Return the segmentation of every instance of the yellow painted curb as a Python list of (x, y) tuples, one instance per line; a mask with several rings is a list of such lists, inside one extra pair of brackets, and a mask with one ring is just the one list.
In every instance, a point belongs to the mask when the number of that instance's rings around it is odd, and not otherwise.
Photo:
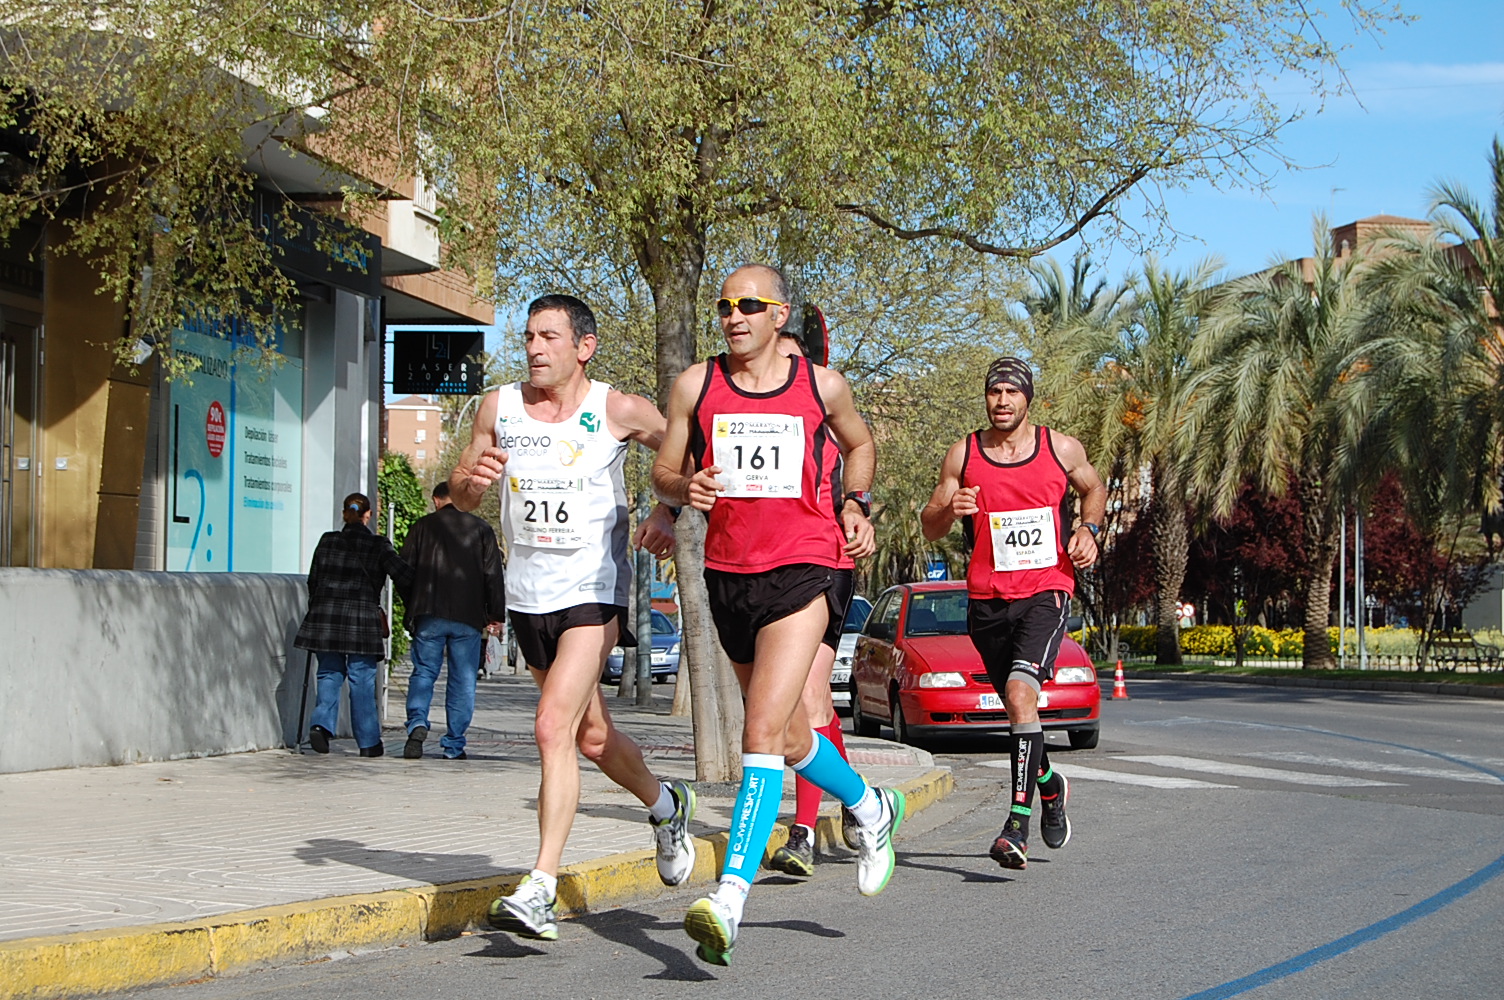
[(30, 1000), (101, 993), (156, 983), (175, 983), (211, 975), (209, 929), (200, 925), (174, 923), (144, 926), (121, 931), (96, 931), (0, 943), (0, 996), (10, 1000)]
[[(489, 903), (515, 886), (521, 874), (440, 885), (336, 897), (230, 913), (200, 920), (0, 942), (0, 1000), (55, 1000), (218, 976), (360, 948), (388, 946), (454, 936), (473, 926), (485, 927)], [(641, 850), (566, 866), (560, 872), (557, 911), (562, 918), (598, 910), (662, 892), (653, 850)], [(911, 816), (954, 790), (952, 773), (938, 769), (901, 785)], [(697, 859), (686, 885), (714, 883), (723, 861), (728, 837), (723, 833), (696, 839)], [(821, 816), (819, 832), (830, 843), (840, 843), (839, 815)], [(769, 843), (770, 853), (785, 842), (788, 829), (780, 823)]]

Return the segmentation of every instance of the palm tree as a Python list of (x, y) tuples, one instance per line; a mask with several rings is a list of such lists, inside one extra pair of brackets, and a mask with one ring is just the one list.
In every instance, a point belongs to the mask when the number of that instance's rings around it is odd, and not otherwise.
[(1068, 276), (1055, 258), (1048, 256), (1031, 262), (1029, 273), (1034, 285), (1032, 292), (1021, 299), (1020, 303), (1028, 314), (1036, 337), (1040, 337), (1052, 331), (1066, 329), (1090, 316), (1106, 314), (1114, 309), (1130, 287), (1126, 284), (1109, 289), (1107, 279), (1090, 277), (1094, 266), (1089, 256), (1079, 252), (1072, 257)]
[[(1347, 363), (1360, 375), (1343, 388), (1353, 398), (1351, 438), (1359, 450), (1379, 450), (1393, 457), (1413, 520), (1434, 545), (1441, 542), (1449, 526), (1454, 542), (1466, 515), (1488, 510), (1498, 502), (1500, 473), (1504, 465), (1504, 331), (1495, 308), (1504, 300), (1504, 148), (1496, 137), (1489, 156), (1492, 178), (1492, 209), (1481, 206), (1466, 190), (1443, 184), (1432, 193), (1431, 234), (1393, 233), (1385, 239), (1372, 269), (1371, 323), (1382, 335), (1354, 346)], [(1441, 575), (1425, 606), (1435, 608), (1441, 600)], [(1430, 620), (1422, 623), (1428, 638)]]
[(1059, 331), (1059, 345), (1052, 351), (1045, 378), (1051, 391), (1051, 416), (1082, 438), (1098, 467), (1115, 471), (1119, 480), (1147, 467), (1151, 486), (1147, 514), (1151, 519), (1158, 629), (1155, 661), (1171, 664), (1181, 663), (1177, 609), (1189, 551), (1186, 484), (1176, 405), (1189, 370), (1189, 354), (1198, 327), (1212, 301), (1212, 280), (1222, 264), (1214, 258), (1203, 261), (1186, 273), (1170, 273), (1150, 257), (1141, 277), (1105, 299), (1110, 305), (1077, 314), (1076, 320)]
[(1193, 493), (1208, 502), (1214, 516), (1226, 516), (1248, 478), (1269, 494), (1280, 495), (1294, 481), (1302, 504), (1309, 577), (1305, 597), (1303, 666), (1309, 669), (1334, 666), (1328, 631), (1332, 574), (1338, 548), (1338, 521), (1344, 500), (1336, 481), (1352, 481), (1362, 464), (1351, 440), (1350, 395), (1331, 391), (1346, 374), (1351, 347), (1365, 335), (1359, 285), (1364, 266), (1360, 255), (1340, 259), (1333, 251), (1325, 219), (1318, 216), (1313, 223), (1314, 258), (1284, 262), (1226, 285), (1219, 308), (1204, 323), (1191, 352), (1192, 374), (1184, 385), (1182, 434), (1186, 476)]

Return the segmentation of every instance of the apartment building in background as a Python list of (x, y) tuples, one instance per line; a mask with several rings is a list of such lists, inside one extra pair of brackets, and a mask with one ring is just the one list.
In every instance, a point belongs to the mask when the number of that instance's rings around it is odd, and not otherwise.
[(437, 403), (418, 395), (410, 395), (385, 404), (384, 451), (405, 453), (413, 468), (423, 478), (423, 472), (436, 464), (440, 457), (442, 446), (442, 410)]

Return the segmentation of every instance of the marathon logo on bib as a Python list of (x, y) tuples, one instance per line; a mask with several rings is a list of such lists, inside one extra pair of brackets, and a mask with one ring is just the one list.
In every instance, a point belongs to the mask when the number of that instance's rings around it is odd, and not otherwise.
[(781, 414), (732, 414), (713, 415), (712, 462), (722, 470), (717, 479), (728, 487), (721, 495), (727, 497), (776, 498), (798, 498), (802, 496), (803, 465), (805, 454), (805, 432), (803, 418)]
[(1058, 563), (1058, 549), (1053, 507), (1046, 506), (1024, 511), (989, 512), (988, 517), (993, 553), (993, 569), (999, 573), (1052, 567)]

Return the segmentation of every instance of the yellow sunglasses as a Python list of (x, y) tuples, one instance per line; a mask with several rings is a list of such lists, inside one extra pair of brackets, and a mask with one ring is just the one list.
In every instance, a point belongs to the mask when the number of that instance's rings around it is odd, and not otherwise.
[(745, 316), (755, 315), (763, 312), (770, 306), (784, 306), (788, 303), (756, 296), (743, 296), (739, 298), (719, 298), (716, 303), (716, 312), (722, 318), (729, 318), (734, 310), (738, 310)]

